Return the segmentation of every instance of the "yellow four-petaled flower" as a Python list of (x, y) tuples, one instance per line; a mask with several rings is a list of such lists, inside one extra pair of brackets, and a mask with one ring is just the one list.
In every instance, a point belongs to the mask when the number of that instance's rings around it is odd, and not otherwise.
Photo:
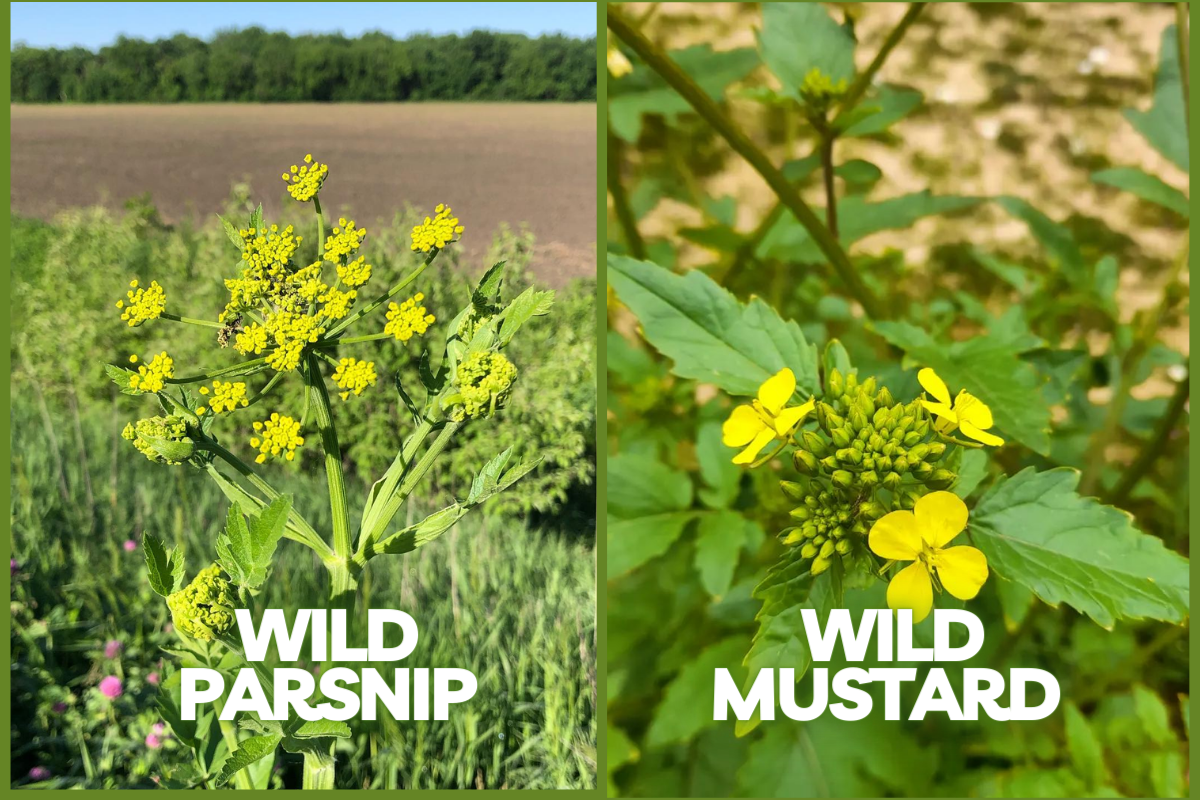
[(790, 407), (786, 405), (796, 389), (796, 379), (791, 369), (784, 368), (766, 381), (759, 388), (756, 399), (749, 404), (737, 406), (722, 427), (722, 441), (727, 446), (745, 448), (731, 460), (736, 464), (751, 464), (764, 447), (774, 439), (786, 440), (792, 432), (814, 408), (816, 401), (812, 398), (798, 406)]
[(986, 445), (998, 446), (1004, 444), (1003, 438), (987, 432), (994, 424), (990, 408), (978, 398), (962, 389), (952, 401), (947, 384), (930, 368), (923, 368), (918, 373), (918, 379), (922, 387), (935, 398), (934, 402), (921, 398), (922, 405), (938, 418), (934, 422), (934, 428), (945, 435), (956, 428), (969, 438)]
[(895, 574), (888, 587), (887, 598), (890, 609), (912, 609), (914, 623), (923, 620), (933, 607), (933, 575), (945, 590), (958, 599), (969, 600), (977, 595), (988, 575), (987, 559), (981, 551), (971, 546), (945, 547), (967, 526), (968, 510), (964, 502), (952, 492), (938, 491), (923, 496), (917, 500), (913, 511), (895, 510), (876, 521), (869, 533), (869, 547), (880, 557), (891, 560), (914, 562)]

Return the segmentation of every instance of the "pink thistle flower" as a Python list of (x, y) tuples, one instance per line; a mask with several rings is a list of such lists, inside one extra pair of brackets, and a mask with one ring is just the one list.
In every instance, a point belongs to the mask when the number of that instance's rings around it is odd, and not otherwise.
[(154, 750), (161, 748), (162, 744), (161, 738), (152, 733), (146, 736), (145, 740), (145, 744), (149, 749)]
[(147, 683), (157, 686), (160, 682), (160, 676), (158, 672), (150, 672), (146, 677)]
[(49, 779), (52, 773), (47, 767), (41, 766), (35, 766), (29, 771), (28, 776), (30, 780), (37, 781), (43, 781)]
[(138, 548), (138, 543), (134, 540), (130, 539), (123, 542), (123, 547), (126, 552), (135, 552)]
[(65, 702), (60, 701), (53, 704), (52, 709), (53, 713), (61, 714), (65, 712), (68, 708)]
[(122, 643), (118, 640), (114, 639), (110, 639), (105, 643), (104, 650), (104, 654), (107, 659), (116, 659), (120, 654), (123, 647)]

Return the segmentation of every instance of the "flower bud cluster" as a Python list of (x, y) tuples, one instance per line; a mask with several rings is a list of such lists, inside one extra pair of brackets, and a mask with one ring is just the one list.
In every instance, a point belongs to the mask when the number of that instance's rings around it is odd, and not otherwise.
[(157, 416), (150, 418), (141, 419), (134, 423), (127, 424), (122, 433), (123, 438), (132, 442), (136, 448), (152, 462), (173, 465), (180, 465), (194, 454), (195, 446), (192, 440), (187, 434), (186, 425), (183, 419), (175, 416)]
[(457, 393), (449, 398), (450, 418), (459, 421), (489, 416), (506, 403), (518, 370), (508, 358), (499, 352), (481, 351), (469, 355), (457, 366)]
[(804, 484), (783, 482), (785, 495), (801, 503), (791, 512), (800, 525), (786, 532), (785, 543), (802, 546), (802, 557), (813, 560), (812, 571), (816, 575), (828, 568), (832, 559), (849, 554), (862, 543), (873, 522), (893, 510), (911, 509), (921, 494), (950, 487), (958, 477), (938, 464), (946, 453), (946, 445), (938, 440), (920, 402), (900, 403), (872, 377), (860, 383), (856, 372), (844, 376), (836, 368), (827, 373), (825, 397), (815, 406), (819, 429), (798, 432), (793, 460), (796, 470), (810, 479)]
[(167, 601), (175, 627), (184, 633), (198, 639), (209, 641), (233, 627), (234, 622), (235, 592), (229, 581), (221, 577), (219, 566), (213, 564), (199, 572), (190, 584), (179, 591), (169, 595)]

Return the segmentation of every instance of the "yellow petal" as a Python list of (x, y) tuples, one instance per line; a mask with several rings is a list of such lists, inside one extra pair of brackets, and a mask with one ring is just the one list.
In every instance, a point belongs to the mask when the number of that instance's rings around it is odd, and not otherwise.
[(1004, 444), (1004, 440), (1000, 437), (983, 430), (974, 425), (970, 422), (964, 420), (960, 422), (960, 430), (967, 437), (986, 445), (995, 446), (1000, 446)]
[(732, 459), (733, 464), (749, 464), (753, 462), (764, 447), (775, 438), (774, 430), (764, 427), (763, 429), (744, 450)]
[(875, 522), (869, 533), (869, 548), (882, 558), (898, 560), (913, 560), (917, 558), (922, 549), (922, 542), (913, 511), (899, 510), (889, 513)]
[(977, 428), (985, 430), (991, 428), (994, 423), (992, 414), (989, 407), (978, 398), (965, 391), (961, 391), (954, 402), (954, 410), (960, 420), (968, 421)]
[(962, 600), (970, 600), (976, 596), (986, 580), (988, 573), (986, 556), (978, 549), (968, 546), (959, 546), (946, 549), (937, 554), (935, 567), (942, 586), (953, 596)]
[(785, 405), (795, 391), (796, 383), (794, 373), (788, 368), (784, 368), (766, 381), (760, 387), (758, 393), (758, 399), (772, 415), (778, 414)]
[(815, 407), (815, 400), (811, 398), (800, 406), (781, 409), (775, 420), (775, 427), (778, 434), (782, 437), (786, 437)]
[(965, 528), (968, 520), (968, 510), (964, 502), (955, 494), (945, 491), (936, 491), (925, 495), (917, 500), (914, 511), (917, 526), (924, 541), (934, 548), (942, 548)]
[(951, 405), (951, 395), (945, 383), (936, 373), (932, 368), (923, 368), (918, 373), (918, 380), (922, 387), (941, 403), (947, 405)]
[(941, 403), (934, 403), (921, 398), (921, 405), (935, 415), (954, 423), (958, 423), (958, 418), (953, 409), (950, 405)]
[(757, 412), (748, 405), (742, 405), (735, 408), (722, 427), (722, 443), (730, 447), (741, 447), (747, 444), (767, 426)]
[(929, 613), (932, 607), (933, 597), (932, 582), (924, 563), (917, 561), (897, 573), (888, 586), (887, 601), (890, 608), (897, 610), (906, 608), (913, 610), (913, 623), (921, 622)]

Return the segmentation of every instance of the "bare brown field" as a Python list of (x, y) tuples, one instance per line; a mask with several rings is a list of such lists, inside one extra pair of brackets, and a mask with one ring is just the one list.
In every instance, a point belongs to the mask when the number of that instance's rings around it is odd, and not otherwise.
[(447, 201), (468, 226), (463, 245), (469, 254), (483, 254), (497, 225), (528, 223), (538, 240), (533, 269), (546, 282), (557, 285), (572, 277), (596, 275), (596, 110), (594, 105), (490, 104), (219, 105), (12, 106), (12, 207), (16, 213), (47, 218), (62, 208), (98, 204), (119, 209), (127, 199), (148, 191), (166, 221), (209, 216), (228, 197), (233, 183), (249, 182), (268, 214), (278, 212), (287, 196), (279, 174), (307, 152), (332, 166), (324, 193), (328, 213), (352, 212), (362, 225), (388, 217), (408, 204), (423, 209)]

